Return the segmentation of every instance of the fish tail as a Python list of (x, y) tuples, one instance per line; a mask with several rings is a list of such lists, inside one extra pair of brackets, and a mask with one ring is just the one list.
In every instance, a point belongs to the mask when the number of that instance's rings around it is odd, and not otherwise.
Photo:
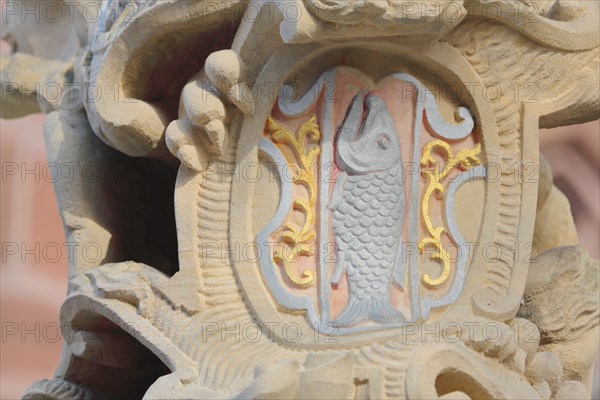
[(364, 321), (368, 320), (368, 313), (369, 299), (360, 300), (355, 298), (350, 298), (349, 302), (343, 310), (338, 316), (333, 323), (336, 326), (351, 326)]
[(402, 314), (392, 306), (387, 298), (375, 298), (361, 299), (351, 298), (347, 305), (333, 323), (337, 327), (347, 326), (351, 326), (368, 320), (384, 324), (384, 323), (403, 322), (405, 319)]
[(406, 321), (403, 314), (392, 306), (388, 298), (384, 296), (383, 298), (373, 299), (371, 303), (368, 314), (369, 320), (383, 324), (390, 323), (398, 323)]

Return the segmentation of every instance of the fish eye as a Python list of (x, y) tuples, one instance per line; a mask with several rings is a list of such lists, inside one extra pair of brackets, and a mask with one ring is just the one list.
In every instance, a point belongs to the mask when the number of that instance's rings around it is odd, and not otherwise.
[(386, 134), (381, 134), (377, 139), (377, 144), (379, 148), (383, 150), (387, 150), (389, 148), (391, 141), (390, 137)]

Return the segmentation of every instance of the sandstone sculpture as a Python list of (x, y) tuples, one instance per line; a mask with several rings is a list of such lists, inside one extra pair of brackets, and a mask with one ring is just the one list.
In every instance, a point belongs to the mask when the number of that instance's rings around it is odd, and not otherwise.
[[(599, 335), (598, 264), (579, 248), (569, 209), (538, 152), (538, 129), (597, 120), (600, 99), (597, 2), (570, 0), (336, 1), (322, 0), (70, 1), (54, 2), (66, 14), (50, 27), (58, 39), (51, 48), (39, 45), (40, 23), (21, 18), (23, 2), (6, 2), (2, 35), (17, 52), (2, 59), (2, 117), (13, 117), (40, 110), (48, 114), (45, 133), (51, 163), (94, 163), (104, 172), (101, 181), (57, 182), (55, 186), (67, 238), (79, 246), (70, 268), (69, 293), (61, 311), (63, 356), (54, 378), (33, 383), (25, 399), (182, 398), (464, 398), (567, 399), (588, 397)], [(91, 242), (103, 250), (101, 261), (90, 261), (84, 250)], [(89, 20), (89, 7), (98, 7), (98, 19)]]

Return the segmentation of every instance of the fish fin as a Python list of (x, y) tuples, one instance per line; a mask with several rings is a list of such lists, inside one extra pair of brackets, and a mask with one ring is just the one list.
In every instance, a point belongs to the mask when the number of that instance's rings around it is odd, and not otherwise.
[(384, 298), (374, 299), (370, 302), (368, 310), (368, 318), (369, 320), (383, 324), (390, 323), (396, 323), (403, 322), (406, 320), (401, 312), (394, 308), (391, 304), (388, 298)]
[(344, 184), (346, 180), (348, 175), (346, 172), (343, 171), (339, 173), (337, 178), (328, 208), (330, 210), (334, 210), (338, 208), (343, 198), (342, 193)]
[(346, 269), (346, 267), (343, 261), (339, 259), (338, 259), (330, 282), (332, 286), (334, 285), (338, 285), (340, 281), (341, 277), (341, 276)]
[(351, 298), (346, 306), (343, 310), (332, 323), (335, 326), (340, 327), (347, 326), (351, 326), (364, 321), (368, 320), (368, 312), (369, 300), (358, 300), (354, 298)]
[(351, 326), (368, 320), (383, 324), (392, 323), (400, 323), (406, 321), (402, 313), (394, 308), (387, 297), (385, 298), (358, 300), (352, 297), (344, 309), (332, 324), (339, 327), (346, 326)]
[(404, 248), (402, 239), (401, 238), (397, 244), (396, 254), (393, 272), (393, 282), (397, 284), (400, 288), (404, 289), (405, 278), (406, 270), (406, 261), (408, 261), (404, 259)]

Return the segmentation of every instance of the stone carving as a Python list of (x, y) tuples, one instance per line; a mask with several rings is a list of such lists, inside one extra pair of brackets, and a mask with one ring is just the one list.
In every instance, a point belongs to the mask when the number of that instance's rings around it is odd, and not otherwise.
[[(333, 211), (333, 227), (337, 252), (337, 260), (331, 284), (339, 285), (342, 273), (347, 272), (349, 291), (349, 301), (333, 323), (338, 326), (349, 326), (366, 319), (382, 323), (406, 320), (392, 305), (390, 297), (390, 287), (396, 270), (402, 270), (401, 265), (404, 261), (401, 237), (405, 205), (404, 178), (399, 140), (391, 117), (382, 99), (374, 95), (368, 95), (364, 101), (368, 111), (365, 120), (361, 123), (363, 108), (363, 96), (359, 93), (353, 100), (337, 139), (337, 155), (341, 170), (334, 187), (333, 197), (329, 206)], [(403, 284), (403, 277), (397, 277), (396, 281)]]
[[(116, 173), (113, 181), (55, 184), (67, 236), (82, 249), (91, 241), (102, 248), (102, 260), (90, 263), (79, 252), (70, 265), (69, 292), (60, 314), (65, 349), (55, 378), (34, 383), (24, 398), (410, 398), (589, 398), (593, 357), (598, 352), (598, 264), (575, 245), (572, 217), (538, 155), (538, 129), (598, 119), (599, 87), (598, 7), (594, 2), (553, 0), (425, 1), (418, 10), (409, 1), (170, 1), (100, 1), (100, 18), (95, 23), (59, 26), (68, 39), (66, 49), (40, 53), (30, 33), (36, 29), (19, 22), (18, 8), (5, 14), (14, 19), (3, 33), (15, 46), (16, 53), (2, 59), (3, 117), (18, 116), (40, 109), (49, 114), (45, 132), (50, 163), (95, 161), (108, 171), (139, 171), (133, 182)], [(42, 88), (50, 82), (69, 89), (54, 99)], [(532, 23), (508, 16), (512, 10), (523, 12)], [(502, 17), (490, 18), (490, 6), (502, 12)]]
[[(520, 316), (534, 322), (540, 331), (540, 344), (542, 349), (557, 354), (564, 367), (564, 374), (570, 379), (584, 382), (588, 379), (585, 375), (593, 369), (594, 357), (591, 353), (579, 350), (589, 347), (597, 337), (599, 310), (599, 300), (597, 296), (599, 280), (599, 269), (598, 260), (592, 260), (585, 251), (575, 246), (560, 247), (544, 252), (535, 260), (538, 264), (530, 271), (524, 298), (524, 303), (519, 312)], [(553, 299), (562, 299), (563, 304), (558, 308), (552, 306)]]
[[(432, 94), (420, 81), (405, 73), (393, 74), (376, 83), (358, 70), (343, 67), (326, 71), (300, 100), (291, 101), (286, 97), (287, 87), (281, 90), (273, 115), (284, 114), (281, 123), (299, 125), (298, 139), (271, 117), (267, 119), (266, 132), (259, 145), (265, 156), (277, 165), (281, 184), (279, 207), (272, 219), (257, 236), (258, 252), (263, 275), (277, 302), (290, 309), (308, 311), (311, 325), (322, 331), (343, 334), (375, 327), (365, 321), (386, 325), (413, 322), (427, 316), (432, 308), (439, 308), (454, 303), (461, 291), (467, 266), (468, 251), (457, 225), (453, 206), (455, 192), (462, 184), (485, 176), (485, 170), (481, 168), (459, 174), (455, 182), (449, 182), (450, 173), (458, 163), (464, 167), (475, 162), (479, 147), (463, 148), (478, 139), (472, 134), (474, 124), (470, 111), (460, 106), (456, 112), (462, 120), (459, 124), (448, 124), (441, 115)], [(420, 279), (429, 280), (420, 277), (416, 252), (409, 258), (410, 250), (403, 244), (411, 242), (412, 235), (419, 244), (418, 250), (425, 253), (429, 244), (444, 252), (451, 247), (457, 256), (455, 261), (432, 254), (433, 261), (445, 261), (438, 286), (449, 280), (451, 284), (422, 294)], [(425, 189), (417, 178), (407, 173), (402, 159), (424, 160), (423, 174), (435, 177), (437, 183)], [(442, 201), (424, 200), (424, 223), (440, 243), (419, 232), (420, 198), (429, 199), (434, 188), (443, 193), (447, 185), (450, 194)], [(457, 147), (457, 159), (450, 160), (438, 174), (428, 165), (438, 161), (432, 143), (451, 152)], [(450, 240), (441, 237), (444, 228), (432, 228), (432, 217), (446, 220), (451, 232)], [(403, 119), (394, 121), (386, 103), (393, 104)], [(289, 249), (271, 248), (271, 240), (288, 242)], [(305, 135), (314, 148), (308, 152), (301, 144)], [(302, 229), (293, 227), (294, 215), (300, 217)], [(287, 182), (286, 168), (293, 170), (292, 185)], [(307, 196), (296, 190), (299, 182), (309, 191)], [(284, 266), (285, 274), (280, 274), (271, 260)], [(320, 96), (329, 86), (341, 89)], [(320, 108), (321, 114), (335, 116), (332, 121), (318, 116)], [(304, 294), (291, 290), (294, 286), (307, 289)], [(402, 150), (400, 141), (414, 143)], [(294, 145), (281, 147), (282, 138)], [(430, 201), (435, 210), (431, 217), (428, 210)], [(375, 86), (382, 97), (369, 92)], [(412, 187), (412, 195), (409, 199), (407, 187)], [(306, 136), (309, 126), (314, 135)], [(364, 95), (352, 88), (362, 88)], [(314, 125), (318, 119), (321, 127)]]

